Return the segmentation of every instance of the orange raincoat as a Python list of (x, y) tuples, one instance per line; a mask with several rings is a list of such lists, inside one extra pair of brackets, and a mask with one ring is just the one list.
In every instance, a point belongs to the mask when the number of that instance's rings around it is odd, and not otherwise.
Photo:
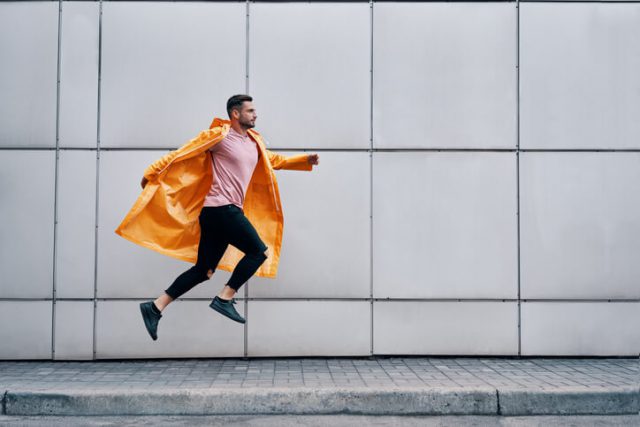
[[(200, 229), (198, 218), (213, 178), (210, 148), (222, 140), (230, 130), (230, 121), (215, 118), (209, 129), (201, 132), (195, 138), (151, 164), (144, 172), (144, 176), (148, 181), (141, 194), (115, 232), (124, 238), (142, 246), (181, 260), (196, 263)], [(283, 233), (283, 217), (279, 193), (274, 169), (313, 170), (305, 155), (283, 156), (267, 150), (259, 133), (249, 129), (248, 134), (256, 142), (259, 149), (259, 159), (247, 189), (243, 209), (245, 214), (269, 249), (268, 257), (256, 272), (256, 276), (274, 278), (277, 272)], [(216, 268), (231, 271), (244, 254), (230, 244)]]

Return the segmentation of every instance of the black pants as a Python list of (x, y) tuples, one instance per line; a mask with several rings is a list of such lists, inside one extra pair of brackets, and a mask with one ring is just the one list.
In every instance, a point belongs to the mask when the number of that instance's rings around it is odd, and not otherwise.
[(164, 291), (174, 299), (184, 294), (198, 284), (208, 279), (208, 271), (214, 272), (218, 264), (229, 244), (244, 252), (245, 256), (237, 264), (227, 285), (237, 291), (255, 272), (266, 259), (265, 251), (267, 247), (260, 238), (255, 229), (239, 207), (231, 204), (217, 207), (203, 207), (199, 216), (199, 221), (201, 233), (196, 264), (176, 278), (172, 285)]

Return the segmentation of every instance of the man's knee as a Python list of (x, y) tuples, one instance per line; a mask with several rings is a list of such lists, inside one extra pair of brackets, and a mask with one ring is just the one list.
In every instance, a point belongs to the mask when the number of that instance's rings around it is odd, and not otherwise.
[(192, 268), (195, 274), (199, 277), (201, 281), (208, 280), (212, 277), (213, 273), (213, 270), (206, 266), (196, 264)]
[(262, 263), (268, 258), (269, 254), (269, 249), (267, 246), (266, 249), (264, 251), (254, 254), (255, 259), (258, 259), (260, 263)]

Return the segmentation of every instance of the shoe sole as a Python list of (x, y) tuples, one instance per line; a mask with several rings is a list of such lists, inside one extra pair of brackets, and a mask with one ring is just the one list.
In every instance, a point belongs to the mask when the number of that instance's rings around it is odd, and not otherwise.
[(154, 341), (157, 340), (157, 335), (154, 336), (146, 315), (144, 306), (140, 303), (140, 309), (143, 319), (146, 329), (149, 334)]
[(212, 304), (208, 305), (214, 310), (228, 318), (239, 323), (245, 324), (244, 323), (247, 321), (244, 319), (237, 319), (230, 316), (229, 315), (229, 314), (212, 303)]

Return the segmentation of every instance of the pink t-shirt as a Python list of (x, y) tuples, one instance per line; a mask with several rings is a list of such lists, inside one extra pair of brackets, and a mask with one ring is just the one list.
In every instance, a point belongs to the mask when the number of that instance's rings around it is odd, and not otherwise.
[(218, 143), (211, 148), (213, 171), (213, 181), (210, 189), (205, 199), (204, 206), (219, 206), (233, 204), (242, 209), (246, 191), (258, 160), (258, 148), (255, 142), (248, 136), (243, 136), (230, 127), (228, 134)]

